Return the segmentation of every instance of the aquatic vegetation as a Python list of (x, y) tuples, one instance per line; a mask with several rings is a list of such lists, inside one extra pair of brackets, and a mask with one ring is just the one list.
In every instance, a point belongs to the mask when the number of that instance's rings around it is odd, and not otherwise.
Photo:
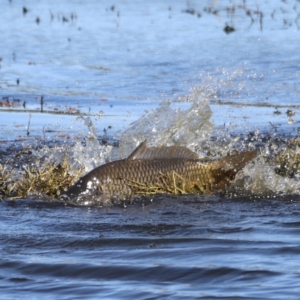
[[(245, 23), (249, 30), (254, 24), (258, 24), (260, 31), (263, 31), (265, 24), (271, 21), (280, 22), (284, 28), (290, 27), (296, 25), (299, 30), (299, 17), (298, 6), (294, 3), (282, 0), (281, 2), (284, 3), (284, 7), (278, 6), (263, 5), (262, 3), (256, 3), (254, 6), (252, 1), (248, 2), (245, 0), (240, 1), (235, 1), (231, 3), (233, 1), (212, 1), (209, 6), (199, 6), (199, 4), (194, 3), (192, 8), (191, 3), (187, 2), (188, 6), (186, 9), (182, 10), (182, 12), (200, 18), (202, 15), (207, 14), (222, 20), (224, 20), (224, 23), (230, 23), (223, 29), (227, 34), (235, 31), (233, 24), (241, 24), (241, 20), (248, 20)], [(287, 13), (291, 15), (291, 18), (286, 18)], [(272, 4), (277, 3), (274, 0)]]
[[(65, 153), (55, 159), (50, 155), (38, 157), (32, 152), (22, 150), (5, 162), (0, 163), (0, 198), (12, 199), (21, 198), (25, 198), (35, 192), (52, 197), (53, 199), (58, 198), (64, 193), (87, 171), (84, 167), (74, 163), (70, 157)], [(247, 166), (236, 179), (235, 185), (243, 193), (262, 193), (277, 192), (284, 193), (284, 191), (293, 193), (297, 191), (298, 184), (297, 183), (300, 176), (300, 137), (287, 141), (279, 140), (267, 142), (269, 149), (273, 148), (273, 151), (267, 151), (262, 149), (255, 164)], [(174, 195), (189, 194), (208, 194), (213, 192), (210, 185), (199, 185), (199, 183), (182, 176), (175, 172), (160, 174), (155, 182), (150, 184), (136, 181), (128, 180), (128, 185), (132, 191), (132, 195), (137, 195), (150, 196), (156, 194), (170, 194)], [(229, 182), (224, 182), (223, 187), (230, 186)], [(25, 153), (27, 156), (20, 156)]]
[(79, 178), (81, 174), (82, 170), (80, 168), (75, 175), (70, 175), (70, 165), (65, 157), (62, 162), (63, 163), (58, 164), (54, 163), (46, 163), (41, 166), (38, 164), (32, 166), (28, 166), (22, 176), (20, 180), (17, 184), (17, 195), (20, 197), (24, 197), (31, 191), (38, 191), (50, 196), (58, 197), (64, 192), (66, 188), (73, 184), (75, 180)]
[(77, 170), (74, 175), (71, 171), (68, 159), (64, 158), (61, 163), (52, 163), (47, 162), (41, 163), (39, 161), (32, 165), (28, 165), (21, 171), (18, 169), (12, 169), (7, 164), (3, 165), (0, 164), (0, 194), (7, 198), (24, 198), (31, 192), (36, 191), (52, 197), (57, 198), (82, 175), (82, 169)]
[(8, 167), (9, 161), (7, 161), (4, 165), (0, 164), (0, 200), (1, 198), (1, 197), (5, 197), (9, 195), (11, 195), (14, 190), (15, 185), (11, 182), (11, 178), (13, 177), (13, 173), (9, 166)]
[(276, 162), (278, 166), (275, 170), (276, 173), (282, 176), (291, 178), (298, 177), (300, 176), (300, 137), (297, 137), (297, 138), (290, 140), (286, 145), (282, 152), (278, 153), (276, 157)]
[(181, 176), (174, 171), (166, 174), (162, 174), (158, 177), (156, 182), (150, 185), (141, 182), (131, 181), (128, 184), (132, 190), (134, 195), (139, 195), (148, 196), (156, 194), (170, 194), (174, 195), (189, 194), (208, 194), (212, 192), (211, 187), (203, 185), (199, 185), (199, 182), (187, 179)]

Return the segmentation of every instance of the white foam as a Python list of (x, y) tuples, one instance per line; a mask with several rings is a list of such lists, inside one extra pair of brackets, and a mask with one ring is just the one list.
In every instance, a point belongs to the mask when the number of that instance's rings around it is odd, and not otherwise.
[(281, 176), (275, 173), (275, 165), (270, 165), (265, 162), (263, 158), (257, 157), (254, 164), (250, 163), (244, 169), (239, 172), (236, 176), (235, 182), (242, 186), (244, 191), (249, 192), (256, 194), (300, 194), (300, 181), (296, 178), (290, 178)]
[(205, 142), (211, 135), (213, 128), (213, 124), (210, 120), (212, 113), (209, 104), (209, 100), (201, 90), (194, 88), (190, 95), (186, 98), (191, 104), (188, 108), (184, 109), (180, 108), (172, 108), (172, 102), (168, 100), (163, 101), (158, 108), (147, 112), (143, 115), (135, 122), (121, 135), (120, 142), (120, 157), (125, 158), (142, 142), (146, 139), (149, 146), (172, 145), (179, 145), (187, 147), (194, 151), (201, 148), (201, 144)]

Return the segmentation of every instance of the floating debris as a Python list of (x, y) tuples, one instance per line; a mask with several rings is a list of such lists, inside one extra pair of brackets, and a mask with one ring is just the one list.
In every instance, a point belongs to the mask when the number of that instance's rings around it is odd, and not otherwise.
[(296, 115), (296, 113), (295, 112), (291, 110), (287, 110), (286, 113), (288, 117), (291, 117)]
[(228, 34), (234, 32), (235, 30), (232, 26), (226, 25), (224, 29), (224, 32)]
[(12, 97), (3, 97), (0, 101), (0, 107), (12, 107), (16, 106), (16, 102), (15, 104), (14, 99), (13, 96), (11, 101), (10, 98)]
[(68, 107), (65, 112), (65, 113), (70, 114), (80, 114), (80, 110), (72, 107)]
[(280, 115), (281, 113), (278, 109), (278, 107), (276, 107), (276, 109), (273, 113), (276, 115)]
[(189, 9), (191, 8), (183, 10), (181, 11), (184, 13), (185, 13), (193, 15), (197, 15), (198, 19), (199, 18), (201, 17), (201, 13), (196, 11), (195, 9)]

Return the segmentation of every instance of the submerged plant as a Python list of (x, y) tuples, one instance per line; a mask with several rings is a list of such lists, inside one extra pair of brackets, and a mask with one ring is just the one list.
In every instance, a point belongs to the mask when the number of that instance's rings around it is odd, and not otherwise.
[[(79, 169), (73, 176), (71, 173), (71, 169), (68, 161), (65, 157), (61, 163), (52, 163), (46, 162), (42, 163), (38, 162), (33, 165), (27, 165), (24, 169), (21, 175), (19, 170), (12, 170), (6, 165), (0, 165), (0, 194), (7, 198), (23, 198), (33, 191), (40, 192), (49, 196), (58, 197), (78, 179), (81, 175), (83, 170)], [(13, 183), (10, 181), (14, 177)]]

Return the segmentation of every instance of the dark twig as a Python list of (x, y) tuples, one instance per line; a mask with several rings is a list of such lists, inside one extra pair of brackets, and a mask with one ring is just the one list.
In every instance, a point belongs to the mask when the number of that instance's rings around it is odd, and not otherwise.
[(29, 136), (30, 135), (30, 131), (29, 131), (31, 116), (31, 112), (29, 115), (29, 119), (27, 129), (27, 136)]

